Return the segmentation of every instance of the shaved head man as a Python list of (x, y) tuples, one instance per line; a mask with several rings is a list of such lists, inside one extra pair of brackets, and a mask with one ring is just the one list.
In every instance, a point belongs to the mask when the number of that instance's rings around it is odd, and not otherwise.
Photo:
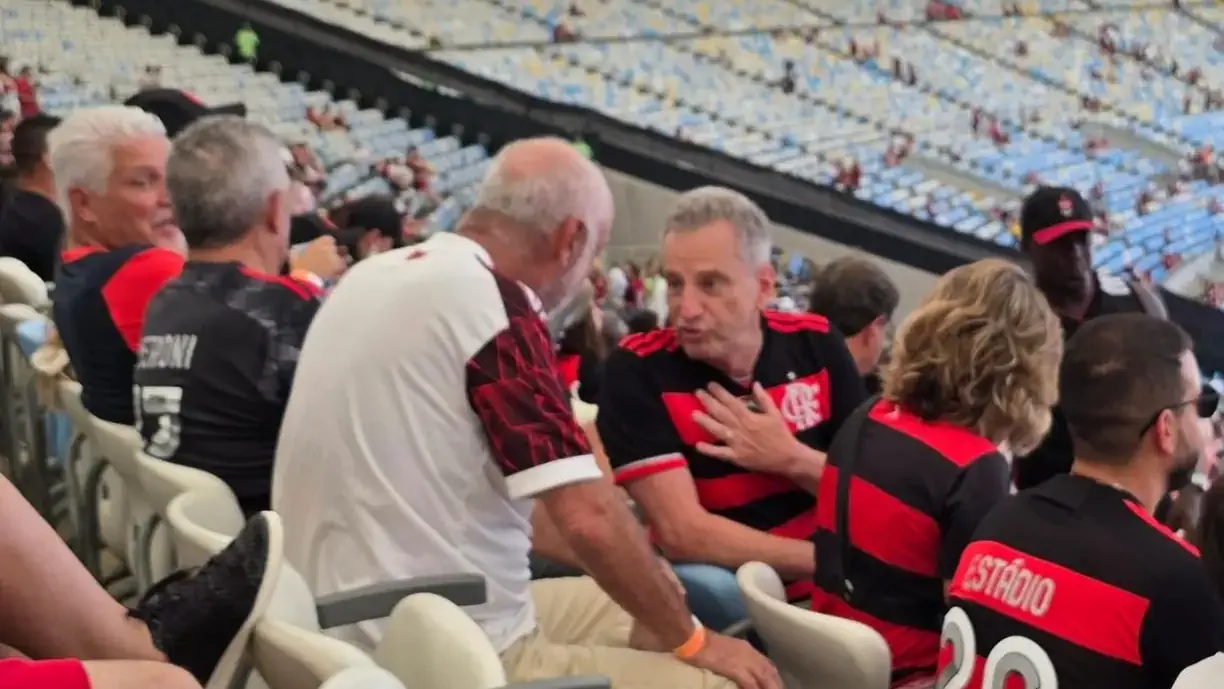
[[(487, 581), (488, 603), (467, 609), (497, 648), (512, 682), (570, 675), (608, 675), (618, 687), (780, 689), (777, 670), (745, 642), (721, 636), (695, 623), (681, 591), (655, 556), (627, 505), (603, 475), (570, 410), (543, 315), (571, 300), (608, 240), (613, 220), (612, 195), (600, 170), (560, 139), (530, 139), (508, 145), (492, 162), (474, 206), (453, 233), (437, 233), (420, 244), (371, 257), (352, 268), (319, 311), (305, 341), (277, 450), (272, 503), (287, 524), (286, 555), (318, 595), (407, 578), (463, 572), (479, 572)], [(547, 521), (592, 576), (529, 583), (533, 503), (538, 501), (537, 519)], [(377, 624), (350, 630), (351, 640), (369, 646), (382, 635)]]

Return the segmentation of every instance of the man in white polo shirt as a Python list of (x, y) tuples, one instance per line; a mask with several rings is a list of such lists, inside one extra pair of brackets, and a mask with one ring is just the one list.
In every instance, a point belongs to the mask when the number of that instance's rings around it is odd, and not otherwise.
[[(554, 309), (575, 293), (611, 232), (613, 199), (601, 172), (560, 139), (537, 139), (507, 145), (493, 162), (476, 203), (455, 232), (362, 261), (346, 276), (319, 311), (306, 338), (281, 433), (273, 479), (273, 505), (286, 522), (286, 555), (318, 595), (414, 576), (463, 572), (481, 573), (488, 581), (488, 603), (467, 610), (488, 634), (514, 682), (588, 673), (609, 676), (617, 687), (779, 689), (777, 670), (745, 643), (696, 626), (680, 592), (656, 557), (620, 495), (602, 475), (569, 408), (541, 311)], [(593, 576), (529, 583), (532, 520), (547, 520)], [(354, 641), (368, 645), (378, 638), (379, 628), (368, 625), (352, 631)]]

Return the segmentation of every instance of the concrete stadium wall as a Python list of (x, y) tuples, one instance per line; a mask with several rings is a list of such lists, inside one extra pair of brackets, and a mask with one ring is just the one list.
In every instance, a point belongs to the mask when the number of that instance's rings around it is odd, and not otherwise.
[[(608, 256), (613, 260), (632, 258), (643, 260), (657, 253), (660, 229), (678, 193), (672, 190), (605, 168), (605, 173), (613, 193), (616, 215)], [(782, 225), (775, 225), (774, 244), (789, 253), (797, 252), (810, 258), (819, 264), (850, 254), (864, 254), (859, 249), (836, 243), (815, 235)], [(897, 285), (901, 296), (897, 317), (904, 317), (930, 289), (936, 276), (909, 266), (875, 256), (869, 257), (882, 266)]]

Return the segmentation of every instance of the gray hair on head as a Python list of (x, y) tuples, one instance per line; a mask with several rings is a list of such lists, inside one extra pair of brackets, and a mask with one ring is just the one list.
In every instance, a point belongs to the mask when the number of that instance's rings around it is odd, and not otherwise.
[(67, 117), (47, 135), (47, 145), (49, 164), (55, 179), (57, 199), (65, 218), (71, 221), (73, 216), (68, 193), (74, 189), (84, 189), (101, 194), (106, 188), (114, 165), (114, 149), (133, 139), (166, 136), (165, 128), (158, 118), (138, 108), (126, 106), (109, 105), (78, 110)]
[(559, 139), (530, 139), (507, 145), (495, 156), (486, 173), (473, 209), (495, 213), (515, 224), (546, 236), (552, 233), (568, 218), (575, 218), (587, 223), (593, 222), (594, 207), (607, 193), (603, 174), (594, 164), (578, 156), (560, 156), (546, 149), (546, 155), (551, 154), (550, 164), (526, 167), (522, 163), (523, 154), (530, 150), (539, 150), (539, 144), (561, 145), (568, 148), (569, 144)]
[(770, 261), (772, 248), (770, 220), (759, 206), (743, 194), (727, 188), (715, 186), (705, 186), (693, 189), (680, 195), (665, 222), (664, 234), (694, 230), (722, 221), (729, 223), (734, 230), (739, 243), (742, 258), (754, 267), (765, 265)]
[(202, 118), (181, 132), (174, 142), (167, 170), (167, 186), (177, 221), (190, 248), (214, 248), (230, 245), (242, 238), (265, 215), (269, 197), (278, 192), (287, 192), (291, 181), (282, 158), (280, 140), (267, 128), (236, 116), (226, 115)]

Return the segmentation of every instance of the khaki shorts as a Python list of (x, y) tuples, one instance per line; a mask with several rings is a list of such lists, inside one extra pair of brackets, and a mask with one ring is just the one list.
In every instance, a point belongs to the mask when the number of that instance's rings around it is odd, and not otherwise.
[(523, 682), (577, 675), (598, 675), (608, 677), (615, 689), (737, 689), (734, 683), (710, 672), (693, 667), (666, 654), (635, 650), (627, 647), (633, 620), (589, 576), (533, 581), (530, 590), (536, 607), (537, 629), (531, 634), (517, 641), (500, 655), (511, 682)]

